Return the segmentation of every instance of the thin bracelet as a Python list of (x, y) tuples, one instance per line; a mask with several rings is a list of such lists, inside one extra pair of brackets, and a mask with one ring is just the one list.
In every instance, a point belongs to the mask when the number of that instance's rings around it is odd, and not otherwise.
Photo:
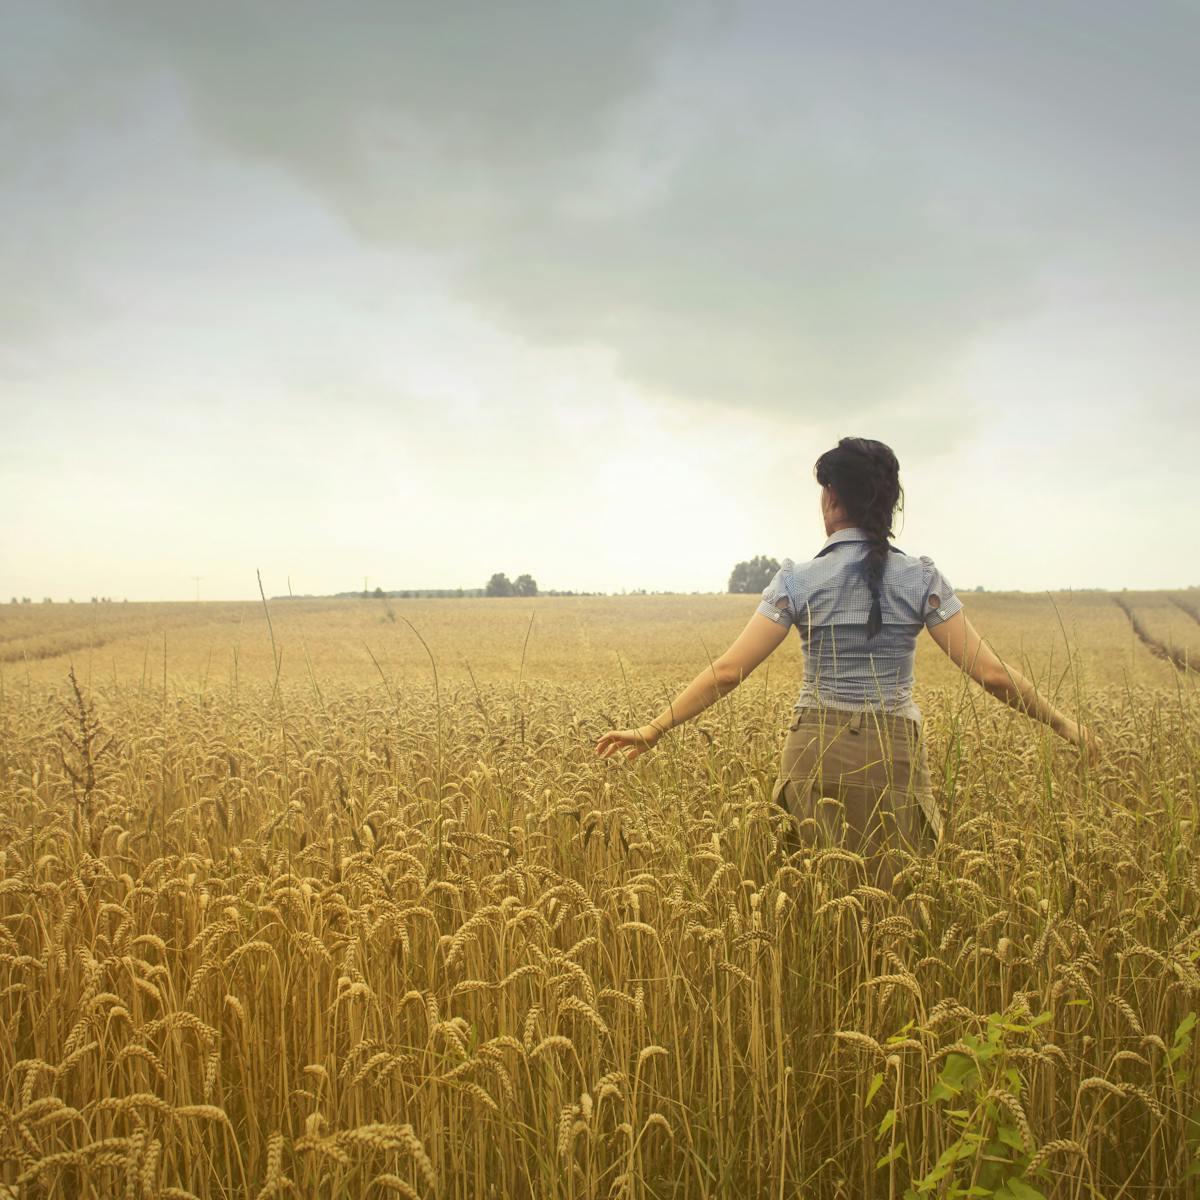
[(666, 730), (662, 729), (654, 720), (650, 720), (648, 723), (651, 727), (655, 728), (661, 736), (665, 736)]

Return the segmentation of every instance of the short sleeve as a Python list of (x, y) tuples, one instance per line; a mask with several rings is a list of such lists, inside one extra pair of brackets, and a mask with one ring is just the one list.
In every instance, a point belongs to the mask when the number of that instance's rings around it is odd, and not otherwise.
[(762, 593), (762, 598), (755, 611), (762, 614), (786, 629), (790, 629), (795, 623), (795, 595), (793, 571), (794, 563), (790, 558), (785, 558), (778, 570)]
[(922, 612), (925, 625), (931, 627), (942, 622), (961, 610), (963, 606), (953, 587), (929, 556), (921, 556), (923, 567), (923, 583), (924, 593), (922, 607)]

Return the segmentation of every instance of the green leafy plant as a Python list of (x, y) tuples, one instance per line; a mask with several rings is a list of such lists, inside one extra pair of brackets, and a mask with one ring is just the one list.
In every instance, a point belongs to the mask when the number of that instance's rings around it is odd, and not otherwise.
[[(1192, 1044), (1192, 1034), (1197, 1021), (1196, 1011), (1189, 1011), (1183, 1018), (1175, 1031), (1172, 1045), (1167, 1053), (1167, 1061), (1173, 1084), (1181, 1109), (1186, 1098), (1192, 1095), (1192, 1072), (1188, 1065)], [(1184, 1118), (1184, 1135), (1187, 1154), (1184, 1178), (1188, 1180), (1200, 1179), (1200, 1104), (1194, 1103)]]
[(934, 1193), (948, 1197), (992, 1197), (996, 1200), (1044, 1200), (1044, 1194), (1025, 1177), (1036, 1148), (1022, 1102), (1025, 1083), (1009, 1051), (1015, 1038), (1024, 1041), (1032, 1031), (1052, 1018), (1047, 1012), (1021, 1020), (1010, 1014), (989, 1014), (984, 1034), (966, 1034), (961, 1041), (964, 1050), (948, 1053), (939, 1076), (926, 1100), (937, 1107), (955, 1135), (923, 1178), (914, 1180), (905, 1193), (906, 1200), (917, 1200)]

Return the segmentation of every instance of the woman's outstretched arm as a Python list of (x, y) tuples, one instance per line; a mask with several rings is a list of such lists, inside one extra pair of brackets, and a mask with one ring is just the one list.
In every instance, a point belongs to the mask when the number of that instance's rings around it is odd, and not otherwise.
[(1046, 724), (1057, 733), (1083, 750), (1093, 752), (1099, 743), (1087, 727), (1073, 720), (1040, 695), (1033, 683), (1001, 659), (985, 642), (960, 610), (949, 618), (929, 627), (930, 634), (941, 649), (963, 670), (990, 693), (1014, 708)]
[(636, 729), (614, 730), (603, 735), (597, 742), (596, 753), (606, 758), (617, 751), (626, 750), (626, 758), (631, 760), (653, 747), (667, 730), (694, 717), (737, 686), (785, 640), (789, 628), (774, 622), (757, 611), (751, 617), (744, 630), (723, 654), (701, 672), (648, 724)]

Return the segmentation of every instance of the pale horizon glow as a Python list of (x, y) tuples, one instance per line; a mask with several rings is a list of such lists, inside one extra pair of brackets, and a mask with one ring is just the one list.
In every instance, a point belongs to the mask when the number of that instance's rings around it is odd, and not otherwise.
[(933, 557), (959, 589), (1178, 588), (1200, 583), (1194, 531), (1200, 311), (1200, 90), (1195, 60), (1200, 10), (1170, 0), (990, 6), (745, 2), (479, 5), (265, 0), (253, 6), (22, 0), (9, 15), (0, 60), (0, 459), (0, 598), (193, 600), (258, 598), (257, 569), (269, 595), (405, 588), (481, 588), (494, 571), (532, 574), (544, 590), (722, 591), (735, 562), (759, 554), (810, 558), (824, 541), (812, 462), (844, 433), (881, 438), (898, 452), (907, 502), (895, 543)]

